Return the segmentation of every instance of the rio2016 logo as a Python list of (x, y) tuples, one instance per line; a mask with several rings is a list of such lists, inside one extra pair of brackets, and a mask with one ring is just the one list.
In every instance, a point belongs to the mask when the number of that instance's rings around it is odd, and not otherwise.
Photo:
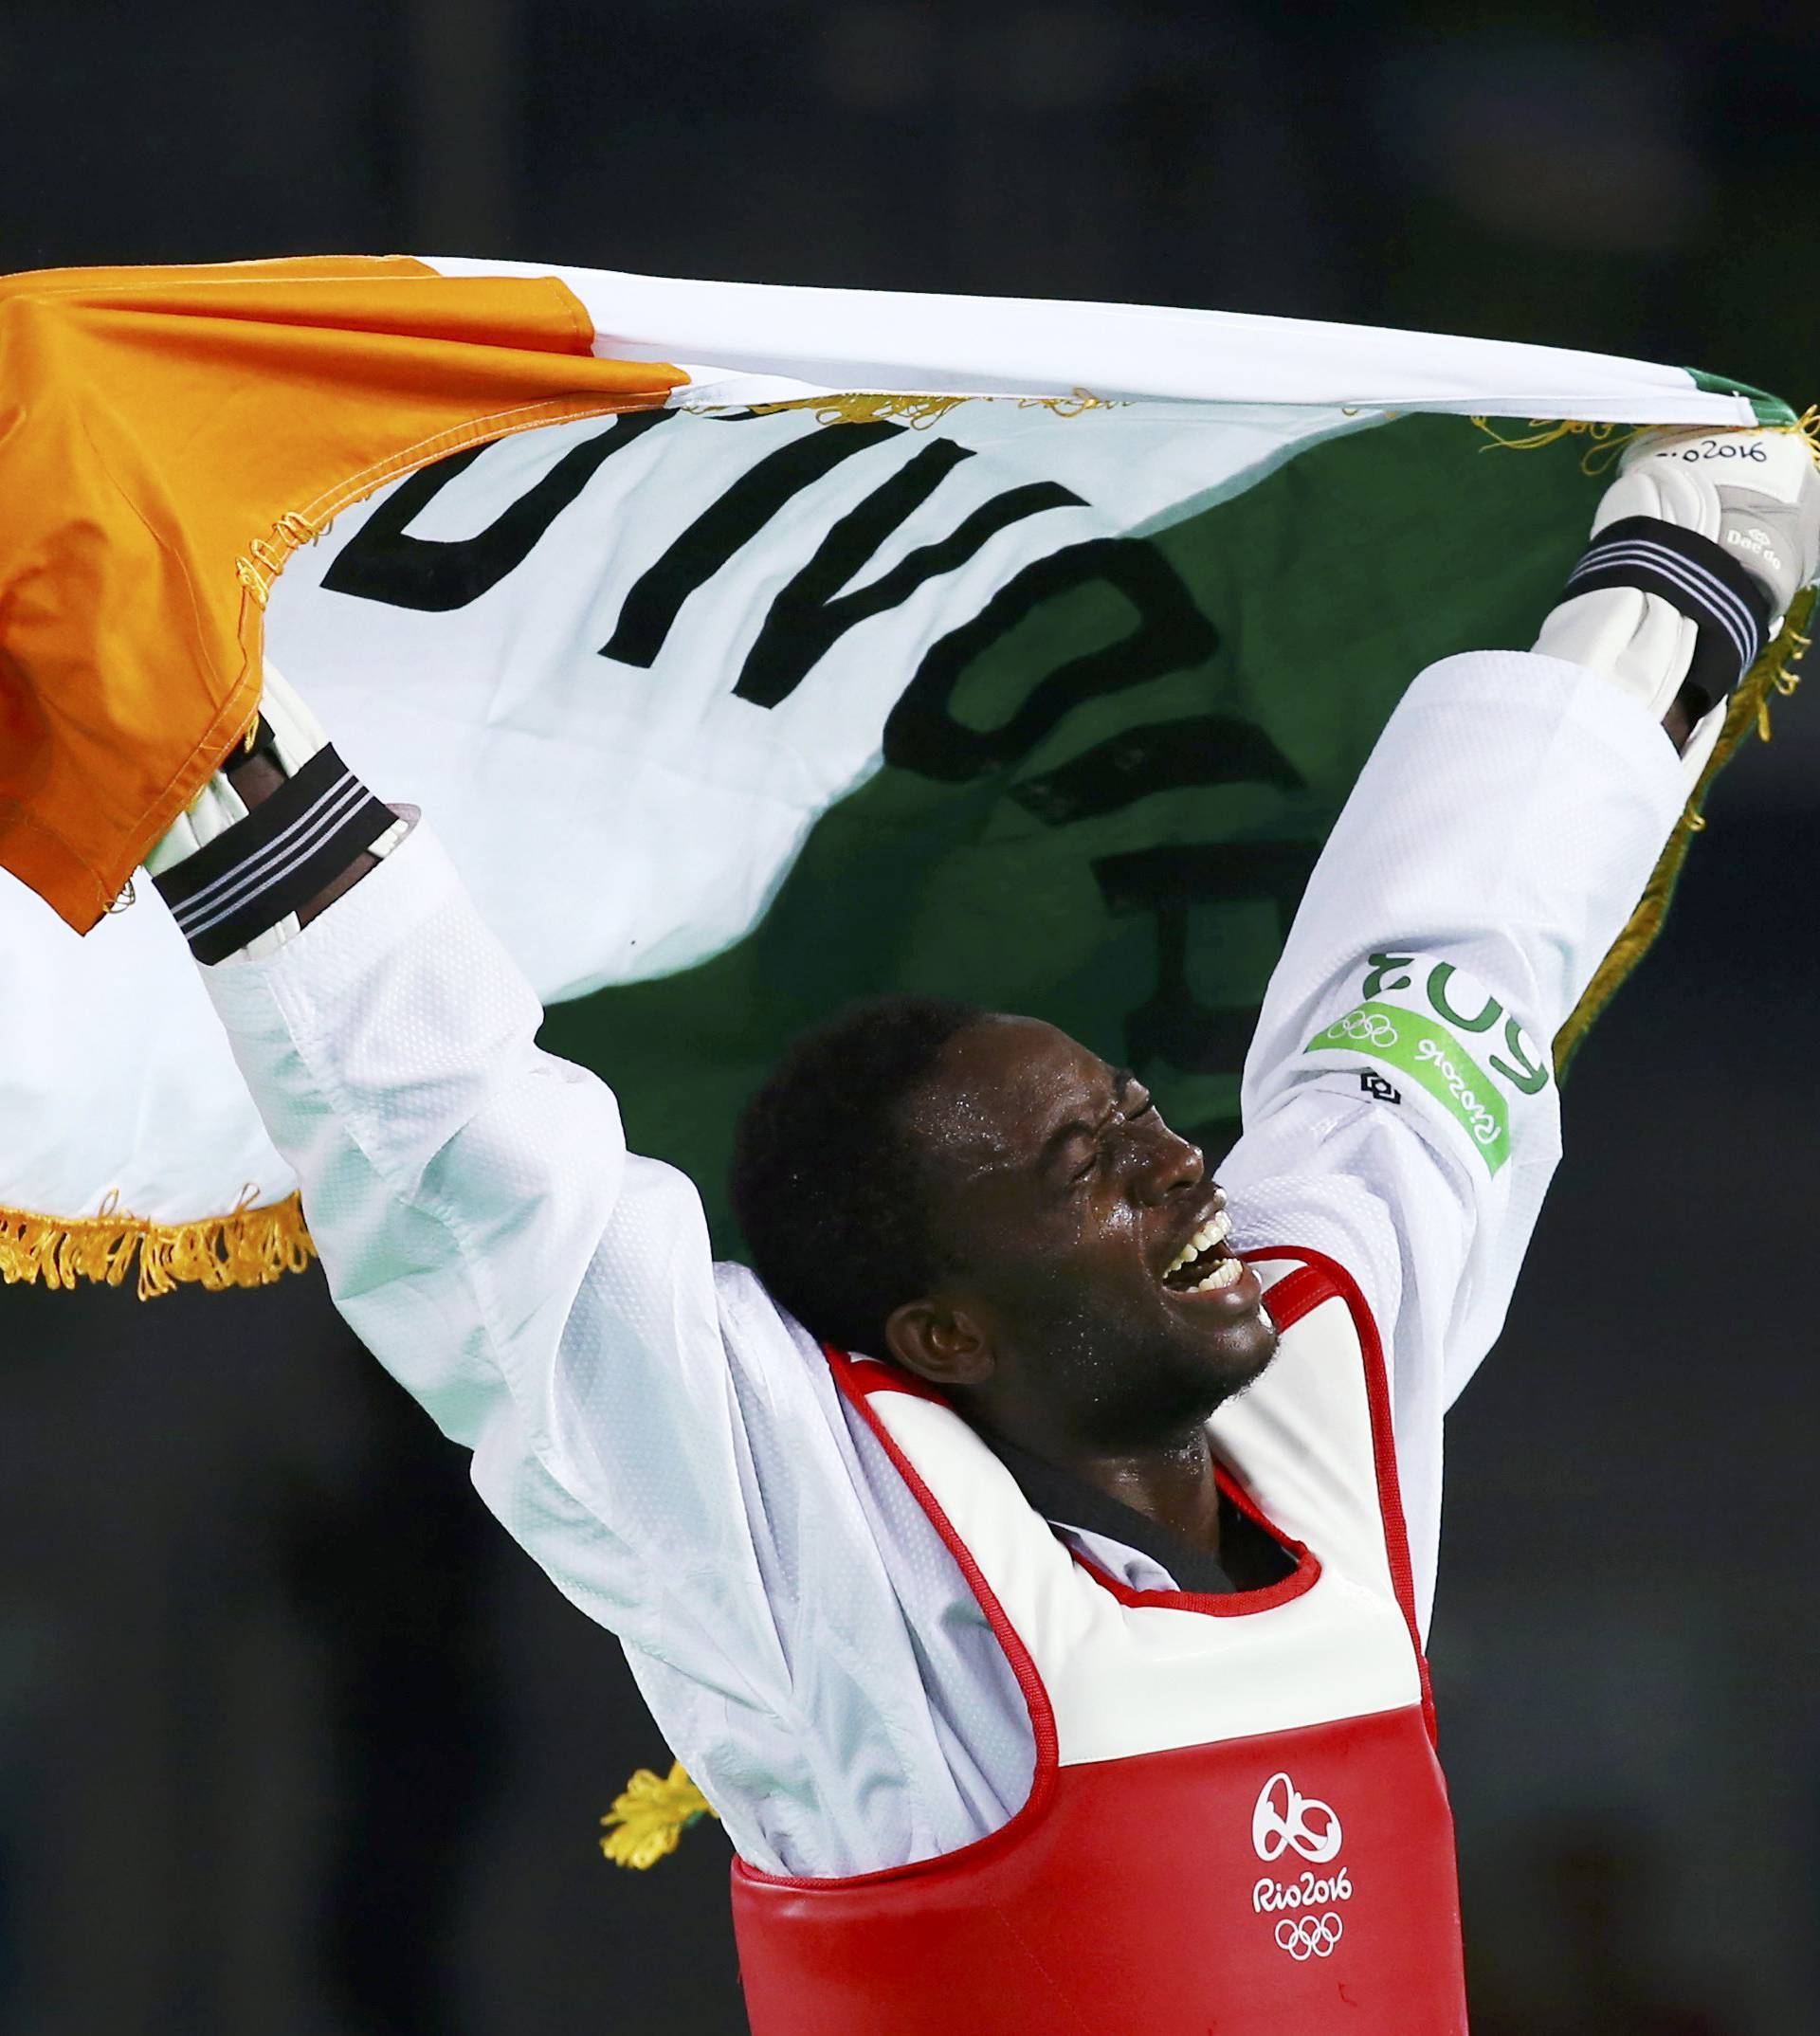
[(1473, 1136), (1483, 1145), (1494, 1145), (1504, 1135), (1504, 1126), (1495, 1111), (1474, 1091), (1437, 1041), (1425, 1037), (1416, 1043), (1418, 1061), (1432, 1065), (1460, 1105), (1460, 1114)]
[(1254, 1806), (1251, 1839), (1258, 1858), (1271, 1863), (1288, 1848), (1314, 1863), (1322, 1863), (1334, 1858), (1341, 1847), (1342, 1830), (1338, 1816), (1327, 1803), (1299, 1794), (1285, 1771), (1277, 1772), (1265, 1784)]
[(1278, 1946), (1298, 1961), (1329, 1955), (1342, 1936), (1342, 1919), (1325, 1905), (1351, 1898), (1354, 1891), (1348, 1867), (1320, 1876), (1312, 1869), (1335, 1861), (1344, 1838), (1339, 1818), (1330, 1805), (1315, 1797), (1301, 1795), (1284, 1771), (1267, 1779), (1254, 1804), (1251, 1827), (1253, 1848), (1260, 1860), (1273, 1863), (1290, 1852), (1311, 1863), (1307, 1869), (1287, 1879), (1262, 1875), (1252, 1887), (1253, 1913), (1281, 1915), (1272, 1934)]

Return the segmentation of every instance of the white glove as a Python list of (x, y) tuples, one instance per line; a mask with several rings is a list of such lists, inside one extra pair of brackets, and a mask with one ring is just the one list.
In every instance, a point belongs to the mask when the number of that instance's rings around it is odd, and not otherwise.
[[(1796, 591), (1820, 576), (1820, 469), (1803, 434), (1786, 429), (1734, 430), (1678, 427), (1643, 433), (1625, 450), (1618, 478), (1604, 495), (1591, 529), (1593, 537), (1626, 518), (1646, 517), (1685, 530), (1720, 546), (1765, 593), (1771, 605), (1770, 635), (1776, 631)], [(1667, 715), (1689, 674), (1699, 638), (1698, 625), (1661, 595), (1633, 589), (1608, 587), (1563, 600), (1546, 619), (1535, 648), (1594, 670), (1640, 701), (1656, 720)], [(1689, 783), (1698, 779), (1719, 737), (1728, 701), (1720, 698), (1697, 724), (1683, 753)]]
[(1809, 441), (1797, 430), (1677, 429), (1644, 432), (1625, 449), (1617, 480), (1603, 499), (1592, 526), (1592, 536), (1625, 516), (1652, 516), (1719, 541), (1771, 596), (1774, 636), (1797, 591), (1820, 577), (1820, 470)]

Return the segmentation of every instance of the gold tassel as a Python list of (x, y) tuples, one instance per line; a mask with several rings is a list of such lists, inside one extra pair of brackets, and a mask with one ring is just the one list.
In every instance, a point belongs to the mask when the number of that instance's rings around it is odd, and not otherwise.
[(1772, 685), (1786, 697), (1799, 682), (1793, 669), (1811, 639), (1805, 631), (1813, 618), (1817, 590), (1808, 587), (1797, 595), (1775, 639), (1767, 646), (1733, 696), (1718, 743), (1656, 865), (1639, 903), (1577, 1005), (1554, 1039), (1554, 1054), (1557, 1071), (1563, 1071), (1590, 1026), (1647, 951), (1659, 931), (1693, 834), (1706, 827), (1701, 809), (1716, 774), (1754, 731), (1767, 728), (1767, 696)]
[(251, 1187), (228, 1215), (171, 1226), (118, 1213), (118, 1194), (111, 1191), (94, 1218), (68, 1219), (0, 1207), (0, 1280), (9, 1284), (42, 1281), (49, 1289), (73, 1288), (82, 1280), (119, 1287), (137, 1258), (137, 1298), (145, 1300), (170, 1293), (181, 1284), (195, 1284), (210, 1291), (272, 1284), (287, 1273), (303, 1271), (316, 1254), (296, 1192), (273, 1205), (250, 1207)]
[(1811, 406), (1791, 424), (1758, 427), (1763, 429), (1775, 430), (1800, 435), (1806, 440), (1816, 464), (1820, 464), (1820, 405)]
[(674, 1762), (668, 1776), (662, 1779), (649, 1768), (636, 1771), (601, 1823), (609, 1831), (599, 1842), (606, 1858), (623, 1867), (645, 1871), (677, 1849), (682, 1831), (703, 1815), (718, 1816), (680, 1762)]
[(269, 536), (251, 538), (245, 554), (236, 559), (236, 577), (261, 609), (268, 604), (272, 584), (296, 551), (318, 538), (327, 527), (326, 520), (318, 522), (300, 512), (287, 511), (275, 520)]
[[(1483, 452), (1498, 448), (1517, 450), (1538, 449), (1574, 435), (1586, 435), (1591, 441), (1580, 461), (1582, 471), (1593, 479), (1606, 472), (1626, 445), (1642, 433), (1664, 427), (1653, 425), (1620, 426), (1614, 423), (1574, 420), (1530, 419), (1531, 432), (1524, 436), (1502, 436), (1486, 416), (1475, 415), (1468, 420), (1490, 439), (1491, 444), (1480, 448)], [(1820, 464), (1820, 407), (1811, 406), (1793, 422), (1785, 425), (1717, 426), (1706, 427), (1718, 431), (1753, 429), (1798, 434), (1805, 439), (1814, 458)]]
[(1072, 418), (1090, 410), (1112, 409), (1130, 407), (1128, 403), (1097, 397), (1083, 389), (1076, 387), (1067, 397), (1028, 397), (1016, 399), (1019, 409), (1044, 408), (1060, 417)]
[(902, 419), (913, 428), (927, 428), (958, 406), (973, 399), (961, 396), (927, 394), (848, 393), (840, 395), (800, 399), (751, 406), (753, 415), (768, 415), (801, 409), (813, 410), (817, 422), (825, 426)]
[(1593, 479), (1606, 472), (1627, 444), (1649, 427), (1575, 420), (1530, 419), (1531, 435), (1508, 437), (1500, 434), (1486, 416), (1472, 416), (1469, 421), (1492, 442), (1479, 449), (1483, 452), (1498, 449), (1525, 450), (1538, 449), (1574, 435), (1586, 435), (1591, 441), (1580, 459), (1581, 471)]
[[(962, 404), (1009, 400), (1000, 397), (931, 394), (855, 392), (751, 406), (754, 415), (768, 415), (800, 409), (813, 410), (818, 423), (828, 426), (845, 423), (903, 420), (914, 429), (928, 428)], [(1097, 396), (1078, 387), (1065, 396), (1011, 398), (1020, 409), (1045, 408), (1060, 418), (1074, 418), (1091, 410), (1123, 408), (1125, 404)], [(683, 406), (705, 413), (721, 406)]]
[(243, 555), (236, 559), (236, 576), (242, 586), (262, 609), (267, 605), (270, 591), (269, 582), (262, 575), (249, 557)]

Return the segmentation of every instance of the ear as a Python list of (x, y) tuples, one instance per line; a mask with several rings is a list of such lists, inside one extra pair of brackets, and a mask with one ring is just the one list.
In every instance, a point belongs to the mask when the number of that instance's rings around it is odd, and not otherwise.
[(976, 1312), (964, 1306), (955, 1306), (925, 1300), (902, 1304), (886, 1318), (885, 1340), (891, 1355), (908, 1370), (939, 1387), (976, 1387), (988, 1380), (996, 1369), (992, 1338)]

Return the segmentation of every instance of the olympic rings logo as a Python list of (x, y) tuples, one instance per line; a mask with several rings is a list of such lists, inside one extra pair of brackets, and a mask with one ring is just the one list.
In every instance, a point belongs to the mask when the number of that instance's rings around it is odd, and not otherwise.
[(1349, 1013), (1329, 1027), (1326, 1033), (1328, 1038), (1381, 1046), (1396, 1045), (1399, 1035), (1383, 1012), (1369, 1012), (1359, 1009)]
[(1265, 1783), (1254, 1806), (1252, 1831), (1254, 1849), (1260, 1859), (1273, 1863), (1290, 1846), (1302, 1858), (1318, 1865), (1333, 1859), (1339, 1851), (1343, 1836), (1339, 1820), (1330, 1806), (1318, 1799), (1301, 1796), (1285, 1772), (1279, 1772)]
[(1318, 1917), (1281, 1919), (1276, 1925), (1274, 1935), (1276, 1943), (1298, 1962), (1303, 1962), (1313, 1956), (1329, 1956), (1343, 1936), (1343, 1919), (1337, 1914), (1330, 1912)]

